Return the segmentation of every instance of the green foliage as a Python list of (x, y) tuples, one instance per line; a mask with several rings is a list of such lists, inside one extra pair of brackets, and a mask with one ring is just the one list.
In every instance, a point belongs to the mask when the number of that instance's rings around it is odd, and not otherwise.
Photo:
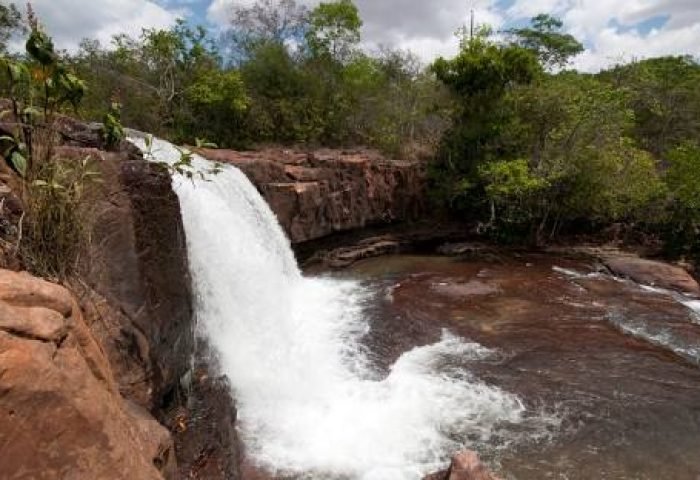
[(508, 122), (509, 110), (503, 99), (518, 85), (527, 85), (540, 75), (541, 69), (535, 56), (528, 50), (515, 45), (505, 45), (497, 43), (488, 37), (489, 31), (483, 31), (478, 35), (462, 42), (462, 49), (456, 57), (450, 60), (440, 58), (430, 67), (436, 76), (455, 96), (458, 107), (454, 111), (454, 126), (446, 133), (441, 146), (437, 165), (432, 170), (433, 182), (438, 185), (436, 191), (444, 204), (455, 205), (461, 203), (460, 197), (467, 193), (462, 186), (478, 183), (478, 170), (483, 163), (518, 155), (500, 142), (503, 129)]
[(671, 194), (673, 201), (677, 203), (678, 207), (686, 212), (692, 220), (700, 221), (700, 146), (692, 143), (687, 143), (677, 147), (668, 154), (667, 159), (669, 166), (665, 175), (665, 179)]
[(95, 184), (99, 183), (99, 174), (92, 167), (89, 157), (78, 161), (58, 158), (53, 154), (58, 137), (55, 125), (60, 113), (69, 107), (75, 113), (87, 90), (86, 85), (62, 60), (55, 50), (52, 39), (43, 31), (29, 6), (28, 19), (31, 30), (27, 40), (25, 57), (0, 57), (0, 71), (4, 77), (3, 84), (11, 102), (11, 110), (3, 112), (3, 116), (10, 117), (14, 128), (13, 134), (0, 137), (0, 149), (5, 160), (21, 176), (24, 213), (20, 222), (19, 252), (26, 266), (36, 274), (64, 278), (71, 275), (77, 266), (79, 254), (88, 242), (91, 225), (91, 193)]
[(485, 190), (488, 197), (493, 200), (500, 203), (506, 203), (513, 199), (518, 199), (530, 195), (547, 187), (548, 185), (547, 180), (532, 173), (527, 159), (518, 159), (509, 161), (497, 161), (484, 165), (479, 169), (479, 173), (486, 185)]
[(0, 73), (4, 76), (3, 81), (12, 104), (12, 110), (4, 113), (13, 117), (15, 128), (13, 135), (13, 141), (5, 140), (11, 146), (4, 151), (5, 160), (19, 173), (24, 177), (30, 177), (42, 163), (50, 160), (51, 145), (39, 145), (42, 140), (46, 140), (53, 136), (53, 123), (57, 114), (64, 106), (69, 105), (75, 110), (85, 94), (86, 86), (84, 82), (70, 71), (58, 58), (51, 39), (41, 28), (30, 8), (29, 15), (31, 31), (26, 42), (26, 58), (12, 58), (5, 56), (0, 57)]
[(211, 136), (222, 145), (238, 144), (243, 135), (238, 129), (249, 102), (239, 71), (222, 68), (218, 52), (212, 40), (202, 27), (193, 28), (180, 22), (168, 30), (145, 29), (139, 38), (132, 38), (122, 35), (114, 37), (112, 49), (103, 49), (97, 42), (83, 42), (80, 52), (70, 60), (74, 68), (94, 86), (83, 101), (83, 107), (88, 118), (101, 119), (105, 98), (114, 98), (121, 106), (121, 122), (134, 128), (169, 138), (177, 142), (192, 142), (196, 136)]
[(331, 3), (322, 2), (312, 11), (309, 17), (309, 25), (306, 35), (306, 41), (313, 56), (326, 56), (335, 61), (346, 63), (354, 54), (361, 38), (360, 31), (362, 24), (358, 9), (351, 0), (337, 0)]
[(25, 29), (20, 11), (14, 3), (8, 4), (0, 4), (0, 54), (6, 54), (7, 52), (8, 41), (15, 35), (23, 33)]
[(5, 145), (2, 149), (2, 155), (19, 175), (24, 178), (27, 173), (27, 169), (26, 148), (21, 142), (20, 144), (17, 137), (4, 135), (0, 137), (0, 145)]
[(125, 133), (121, 121), (121, 105), (116, 102), (112, 102), (110, 108), (104, 116), (102, 132), (103, 140), (108, 149), (117, 146), (125, 137)]
[(606, 80), (618, 88), (628, 90), (632, 96), (631, 103), (635, 116), (634, 135), (638, 142), (646, 149), (660, 157), (683, 142), (694, 140), (700, 137), (700, 66), (693, 57), (665, 57), (650, 59), (615, 68), (600, 74), (601, 79)]
[[(176, 147), (180, 155), (177, 161), (173, 163), (158, 161), (153, 152), (153, 139), (152, 135), (147, 135), (144, 141), (146, 148), (144, 153), (144, 157), (164, 168), (172, 176), (182, 176), (194, 182), (196, 177), (204, 181), (209, 181), (209, 176), (219, 174), (223, 168), (221, 164), (216, 163), (211, 167), (204, 168), (194, 165), (194, 153), (187, 149)], [(216, 145), (197, 138), (197, 148), (209, 148), (216, 147)]]
[(79, 256), (89, 241), (90, 229), (93, 213), (91, 209), (94, 188), (100, 181), (100, 174), (93, 167), (89, 156), (79, 161), (57, 158), (42, 165), (36, 173), (36, 179), (27, 185), (29, 193), (26, 207), (29, 214), (24, 224), (22, 241), (20, 251), (24, 261), (32, 272), (43, 276), (65, 278), (71, 275), (78, 267)]
[[(455, 125), (444, 138), (440, 160), (431, 167), (434, 191), (453, 212), (479, 219), (500, 239), (506, 233), (538, 243), (556, 234), (561, 226), (583, 220), (602, 225), (617, 221), (653, 223), (661, 217), (663, 208), (650, 208), (663, 204), (665, 188), (660, 175), (658, 162), (651, 153), (640, 148), (634, 136), (636, 123), (634, 93), (595, 76), (568, 72), (555, 75), (543, 74), (530, 52), (537, 52), (541, 67), (550, 68), (566, 56), (546, 49), (552, 44), (537, 45), (525, 41), (501, 44), (479, 36), (463, 42), (460, 54), (453, 60), (439, 60), (432, 66), (438, 77), (457, 95), (461, 108), (455, 112)], [(552, 35), (561, 25), (553, 18), (542, 16), (535, 19), (535, 30)]]
[(667, 156), (668, 168), (665, 174), (665, 180), (668, 192), (668, 216), (661, 226), (667, 252), (672, 255), (679, 256), (688, 256), (696, 262), (700, 262), (700, 146), (696, 143), (689, 142), (680, 145), (669, 152)]
[(253, 5), (232, 7), (229, 28), (223, 36), (219, 49), (205, 31), (181, 23), (168, 30), (146, 30), (137, 38), (121, 35), (115, 37), (109, 49), (94, 41), (84, 41), (78, 54), (70, 57), (70, 64), (90, 86), (80, 106), (87, 118), (104, 121), (105, 98), (113, 98), (122, 105), (121, 122), (133, 128), (150, 132), (178, 143), (191, 143), (197, 138), (208, 138), (222, 147), (249, 148), (253, 145), (271, 143), (338, 146), (360, 144), (376, 147), (392, 155), (430, 157), (449, 121), (449, 101), (444, 88), (407, 53), (383, 51), (373, 57), (359, 52), (361, 18), (354, 4), (347, 0), (322, 4), (310, 12), (292, 0), (258, 0)]
[(571, 59), (584, 51), (583, 45), (573, 36), (562, 32), (563, 22), (558, 18), (545, 14), (541, 14), (531, 18), (531, 26), (507, 31), (515, 43), (536, 53), (542, 64), (546, 69), (562, 68), (569, 64)]

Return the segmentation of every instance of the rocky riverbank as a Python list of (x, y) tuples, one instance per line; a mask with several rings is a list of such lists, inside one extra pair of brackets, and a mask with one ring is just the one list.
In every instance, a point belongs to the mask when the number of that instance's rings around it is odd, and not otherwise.
[(59, 124), (60, 144), (55, 148), (58, 157), (79, 161), (89, 156), (100, 173), (101, 185), (94, 201), (95, 222), (89, 248), (82, 253), (79, 274), (63, 287), (17, 272), (24, 267), (17, 255), (18, 227), (23, 209), (15, 174), (5, 166), (0, 172), (2, 212), (2, 253), (0, 299), (4, 301), (0, 315), (0, 414), (13, 420), (0, 426), (0, 457), (13, 460), (2, 464), (2, 472), (13, 478), (37, 478), (40, 474), (65, 478), (237, 478), (238, 443), (233, 425), (236, 413), (226, 383), (208, 366), (201, 341), (195, 345), (191, 286), (179, 203), (165, 168), (146, 162), (136, 148), (125, 142), (109, 151), (103, 145), (99, 129), (65, 117)]
[(202, 149), (198, 152), (209, 159), (234, 165), (243, 171), (256, 186), (277, 216), (280, 223), (293, 243), (298, 244), (322, 238), (338, 232), (345, 232), (375, 226), (401, 223), (422, 219), (427, 210), (427, 186), (424, 162), (387, 159), (374, 151), (365, 149), (300, 151), (280, 149), (268, 149), (256, 152), (239, 152), (227, 150)]
[[(84, 253), (79, 277), (61, 286), (19, 272), (24, 267), (17, 256), (18, 228), (23, 210), (14, 173), (5, 167), (0, 173), (0, 231), (3, 235), (0, 254), (0, 416), (9, 419), (0, 426), (0, 453), (3, 473), (12, 478), (46, 476), (79, 478), (184, 478), (229, 479), (247, 478), (241, 471), (241, 450), (235, 427), (236, 413), (226, 380), (218, 374), (205, 343), (196, 340), (186, 244), (179, 204), (166, 170), (145, 160), (128, 142), (106, 151), (97, 128), (67, 119), (60, 124), (62, 140), (56, 154), (68, 159), (91, 158), (99, 168), (102, 184), (95, 206), (97, 218), (90, 247)], [(500, 249), (477, 243), (455, 243), (470, 235), (463, 225), (427, 220), (425, 172), (421, 163), (387, 160), (368, 150), (303, 152), (273, 149), (252, 153), (212, 150), (201, 151), (209, 158), (238, 166), (264, 195), (304, 263), (322, 268), (344, 268), (368, 257), (407, 252), (497, 258)], [(569, 253), (587, 255), (613, 274), (654, 286), (700, 295), (700, 286), (683, 268), (608, 250), (569, 249)], [(462, 463), (476, 472), (471, 476), (454, 476), (460, 464), (435, 479), (491, 478), (474, 458), (464, 456)]]

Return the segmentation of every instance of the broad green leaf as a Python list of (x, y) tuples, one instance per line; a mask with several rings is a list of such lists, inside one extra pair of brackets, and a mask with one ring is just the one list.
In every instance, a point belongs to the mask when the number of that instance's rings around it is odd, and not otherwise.
[(22, 154), (17, 151), (12, 153), (10, 160), (12, 164), (22, 177), (26, 177), (27, 162), (26, 158)]

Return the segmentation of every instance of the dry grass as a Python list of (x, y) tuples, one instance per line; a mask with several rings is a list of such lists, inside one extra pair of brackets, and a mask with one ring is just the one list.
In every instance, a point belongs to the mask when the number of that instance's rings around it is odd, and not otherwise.
[(56, 157), (53, 152), (53, 138), (34, 138), (34, 161), (26, 179), (24, 195), (25, 215), (21, 229), (20, 255), (27, 268), (34, 273), (42, 276), (63, 279), (70, 277), (76, 270), (80, 260), (80, 253), (87, 251), (94, 218), (93, 208), (96, 185), (99, 181), (99, 174), (93, 169), (90, 157), (81, 159)]

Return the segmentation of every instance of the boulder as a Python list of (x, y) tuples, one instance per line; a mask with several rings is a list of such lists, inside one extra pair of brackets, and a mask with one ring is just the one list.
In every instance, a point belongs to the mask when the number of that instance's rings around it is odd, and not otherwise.
[(679, 291), (700, 296), (700, 284), (683, 268), (659, 261), (644, 259), (634, 256), (627, 256), (621, 255), (605, 257), (602, 260), (606, 267), (614, 274), (618, 276), (628, 278), (638, 283), (666, 289)]
[(477, 454), (470, 450), (465, 450), (456, 454), (453, 458), (449, 470), (442, 472), (438, 472), (424, 477), (424, 480), (501, 480), (490, 472), (490, 471), (479, 459)]
[(279, 149), (268, 149), (256, 152), (238, 152), (227, 150), (200, 149), (199, 153), (212, 160), (235, 165), (246, 174), (265, 198), (293, 243), (297, 244), (321, 238), (337, 232), (343, 232), (373, 226), (419, 219), (426, 212), (426, 177), (424, 163), (412, 161), (388, 160), (372, 150), (322, 150), (307, 152)]
[(110, 479), (134, 478), (143, 479), (159, 479), (171, 476), (175, 470), (173, 445), (169, 433), (145, 411), (121, 397), (106, 356), (87, 326), (77, 302), (65, 288), (22, 273), (0, 270), (0, 419), (0, 454), (3, 478), (30, 479), (56, 478), (73, 479), (91, 478)]

